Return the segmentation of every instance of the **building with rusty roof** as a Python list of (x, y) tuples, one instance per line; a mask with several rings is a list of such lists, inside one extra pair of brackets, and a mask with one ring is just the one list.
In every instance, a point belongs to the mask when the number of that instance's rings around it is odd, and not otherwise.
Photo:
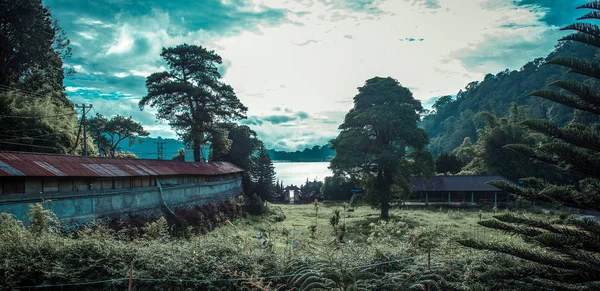
[(162, 207), (185, 207), (190, 205), (221, 201), (241, 194), (241, 180), (243, 169), (226, 162), (202, 163), (160, 160), (70, 156), (66, 155), (12, 152), (0, 152), (0, 212), (5, 211), (13, 213), (21, 219), (27, 210), (27, 204), (45, 199), (51, 199), (50, 207), (62, 220), (88, 220), (100, 217), (139, 211), (148, 211)]

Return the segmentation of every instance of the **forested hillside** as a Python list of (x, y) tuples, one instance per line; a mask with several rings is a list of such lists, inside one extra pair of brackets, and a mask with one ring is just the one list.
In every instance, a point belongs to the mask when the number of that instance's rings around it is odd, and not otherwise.
[(528, 96), (529, 93), (543, 87), (551, 82), (566, 78), (567, 70), (563, 67), (551, 65), (543, 65), (548, 61), (557, 57), (593, 58), (596, 52), (593, 48), (577, 43), (568, 42), (557, 45), (556, 49), (545, 58), (538, 58), (526, 64), (519, 70), (510, 71), (506, 70), (494, 75), (490, 74), (486, 75), (483, 81), (470, 82), (465, 88), (457, 93), (456, 98), (446, 96), (439, 98), (433, 106), (432, 111), (424, 117), (420, 125), (430, 136), (429, 150), (436, 156), (443, 152), (449, 152), (457, 148), (467, 136), (473, 141), (477, 140), (477, 132), (485, 127), (484, 118), (479, 118), (478, 113), (486, 111), (498, 117), (507, 117), (511, 105), (525, 105), (528, 118), (542, 118), (554, 121), (561, 126), (572, 120), (574, 115), (574, 109), (550, 101)]
[(331, 149), (329, 144), (326, 144), (322, 146), (315, 145), (315, 146), (311, 148), (305, 148), (303, 151), (287, 152), (286, 151), (268, 150), (268, 153), (272, 160), (281, 160), (299, 162), (309, 162), (324, 161), (328, 161), (335, 155), (335, 151)]

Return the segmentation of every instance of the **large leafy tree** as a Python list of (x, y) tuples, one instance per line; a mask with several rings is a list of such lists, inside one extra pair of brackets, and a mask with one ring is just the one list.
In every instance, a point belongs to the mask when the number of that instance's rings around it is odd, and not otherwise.
[(443, 153), (435, 159), (435, 166), (436, 172), (444, 174), (448, 173), (455, 174), (461, 170), (463, 165), (459, 158), (455, 155), (451, 153)]
[(220, 81), (221, 76), (217, 66), (222, 63), (222, 59), (214, 51), (210, 51), (200, 46), (183, 44), (169, 48), (163, 48), (161, 55), (167, 63), (169, 70), (155, 73), (147, 77), (146, 84), (149, 93), (139, 102), (139, 108), (143, 109), (148, 106), (157, 108), (157, 118), (168, 121), (170, 125), (185, 142), (192, 144), (194, 151), (194, 161), (200, 161), (200, 147), (209, 139), (211, 134), (216, 134), (219, 129), (215, 124), (232, 120), (245, 118), (247, 108), (239, 101), (232, 87)]
[(253, 184), (253, 192), (259, 196), (264, 201), (270, 201), (273, 199), (275, 188), (275, 170), (264, 143), (260, 142), (256, 152), (252, 159), (252, 165), (250, 173)]
[(137, 142), (141, 143), (144, 141), (140, 137), (148, 136), (149, 132), (146, 131), (141, 124), (133, 120), (132, 117), (126, 117), (119, 115), (117, 115), (109, 119), (105, 117), (101, 114), (97, 113), (95, 117), (89, 119), (86, 124), (88, 131), (94, 138), (97, 144), (100, 153), (108, 156), (115, 157), (120, 145), (123, 140), (128, 140), (130, 146)]
[[(389, 217), (389, 203), (396, 194), (406, 194), (409, 190), (410, 175), (412, 171), (411, 153), (420, 153), (428, 141), (427, 134), (417, 126), (422, 108), (420, 102), (414, 98), (410, 90), (400, 85), (396, 79), (390, 78), (375, 77), (366, 81), (365, 85), (357, 89), (359, 93), (354, 97), (354, 106), (346, 115), (344, 121), (340, 126), (341, 131), (337, 138), (332, 141), (332, 149), (336, 150), (336, 155), (331, 161), (330, 167), (336, 175), (356, 177), (364, 183), (367, 200), (381, 209), (381, 217), (385, 218)], [(420, 162), (421, 159), (414, 159)]]
[(32, 151), (64, 153), (76, 153), (80, 151), (81, 144), (77, 142), (77, 115), (66, 95), (63, 84), (65, 73), (62, 60), (70, 56), (69, 40), (49, 11), (40, 0), (24, 0), (18, 1), (0, 0), (0, 149), (9, 150)]
[[(555, 290), (600, 290), (600, 223), (596, 220), (577, 217), (556, 221), (549, 221), (505, 214), (506, 215), (495, 216), (495, 220), (481, 221), (481, 225), (511, 232), (520, 235), (529, 246), (490, 243), (485, 241), (465, 240), (461, 244), (475, 248), (505, 253), (526, 260), (517, 268), (495, 270), (494, 275), (501, 279), (517, 279), (530, 290), (546, 287)], [(521, 123), (526, 127), (550, 137), (550, 141), (538, 146), (515, 144), (506, 147), (529, 158), (551, 164), (570, 172), (577, 172), (585, 177), (572, 184), (561, 185), (554, 182), (533, 178), (521, 179), (522, 185), (517, 185), (498, 182), (491, 182), (494, 186), (524, 198), (532, 200), (539, 200), (585, 210), (600, 211), (600, 125), (585, 126), (574, 122), (562, 128), (548, 120), (528, 120)], [(598, 58), (556, 58), (548, 63), (568, 68), (575, 75), (589, 77), (585, 80), (572, 79), (555, 81), (549, 85), (559, 90), (551, 89), (533, 91), (531, 95), (555, 102), (596, 115), (600, 115), (600, 95), (599, 90), (600, 70)], [(576, 23), (562, 29), (575, 30), (574, 34), (564, 37), (561, 41), (574, 41), (600, 48), (600, 27), (589, 23)], [(594, 1), (580, 7), (594, 10), (578, 19), (600, 19), (600, 1)]]
[(217, 126), (221, 129), (212, 135), (211, 146), (211, 161), (225, 161), (230, 162), (246, 170), (242, 179), (245, 194), (246, 193), (251, 194), (252, 190), (252, 181), (250, 175), (252, 168), (252, 156), (257, 150), (261, 143), (258, 139), (256, 133), (247, 126), (243, 125), (238, 125), (234, 123), (224, 123)]

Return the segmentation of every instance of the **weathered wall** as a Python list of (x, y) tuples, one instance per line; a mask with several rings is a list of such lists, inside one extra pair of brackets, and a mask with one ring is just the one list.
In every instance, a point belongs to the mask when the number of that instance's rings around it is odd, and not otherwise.
[[(161, 209), (161, 194), (158, 187), (147, 187), (138, 189), (119, 189), (107, 191), (89, 192), (56, 193), (42, 195), (14, 195), (0, 196), (0, 212), (8, 212), (14, 214), (25, 223), (29, 223), (24, 215), (28, 210), (28, 204), (38, 202), (44, 199), (53, 201), (45, 206), (50, 209), (66, 224), (87, 222), (95, 219), (127, 213), (133, 213)], [(166, 203), (170, 208), (186, 207), (211, 203), (216, 203), (239, 196), (242, 192), (241, 179), (217, 181), (168, 186), (163, 186), (163, 196)]]

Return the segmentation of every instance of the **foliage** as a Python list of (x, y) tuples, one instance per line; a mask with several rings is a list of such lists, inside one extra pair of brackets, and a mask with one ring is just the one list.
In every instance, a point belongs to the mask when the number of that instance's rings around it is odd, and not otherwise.
[(133, 145), (136, 141), (142, 144), (143, 140), (139, 137), (149, 136), (149, 132), (146, 131), (141, 124), (135, 121), (130, 117), (126, 118), (118, 114), (110, 119), (106, 118), (101, 114), (97, 113), (95, 117), (93, 117), (86, 121), (87, 130), (91, 136), (93, 136), (97, 144), (100, 155), (116, 157), (116, 153), (120, 150), (119, 144), (128, 138), (129, 146)]
[(64, 32), (41, 1), (32, 0), (14, 1), (2, 0), (0, 4), (0, 69), (0, 133), (0, 150), (10, 150), (61, 153), (79, 153), (77, 138), (77, 122), (76, 113), (64, 90), (63, 80), (65, 73), (63, 69), (63, 59), (70, 57), (69, 41)]
[[(485, 242), (471, 239), (460, 241), (466, 246), (508, 254), (522, 259), (527, 262), (517, 269), (499, 268), (490, 276), (502, 280), (520, 279), (523, 286), (530, 289), (549, 288), (563, 290), (595, 290), (600, 288), (600, 268), (598, 263), (600, 234), (600, 223), (596, 220), (574, 216), (568, 219), (564, 216), (557, 220), (541, 220), (507, 213), (494, 216), (495, 220), (486, 220), (479, 222), (482, 226), (501, 230), (521, 236), (529, 245), (523, 246)], [(520, 123), (526, 127), (550, 138), (541, 144), (511, 144), (504, 147), (526, 157), (559, 167), (570, 172), (577, 172), (584, 177), (571, 183), (563, 185), (537, 178), (522, 179), (520, 185), (496, 182), (490, 184), (528, 200), (539, 200), (580, 209), (600, 211), (600, 177), (597, 171), (600, 167), (598, 142), (600, 138), (599, 125), (586, 126), (575, 122), (561, 128), (556, 123), (544, 120), (527, 120)], [(599, 76), (596, 57), (579, 58), (570, 58), (558, 57), (548, 63), (568, 68), (570, 72), (591, 78), (584, 81), (580, 79), (559, 80), (549, 84), (561, 90), (550, 89), (534, 91), (530, 95), (549, 100), (596, 115), (600, 115), (600, 98), (597, 93)], [(564, 37), (562, 41), (576, 41), (598, 48), (600, 44), (600, 35), (598, 26), (588, 23), (578, 23), (564, 28), (564, 30), (575, 30), (574, 34)], [(595, 10), (579, 19), (599, 19), (600, 1), (594, 1), (577, 8), (587, 8)]]
[(221, 122), (244, 118), (247, 109), (236, 96), (232, 87), (218, 80), (222, 77), (216, 67), (222, 63), (222, 59), (214, 51), (210, 51), (200, 46), (183, 44), (169, 48), (163, 48), (161, 55), (168, 64), (169, 70), (155, 73), (147, 77), (146, 84), (149, 93), (139, 103), (140, 109), (149, 106), (157, 109), (157, 118), (165, 120), (186, 143), (192, 144), (194, 151), (194, 161), (200, 161), (200, 147), (208, 140), (207, 135), (217, 135), (220, 129), (214, 125)]
[[(564, 79), (567, 75), (567, 70), (559, 66), (546, 66), (553, 58), (562, 57), (593, 58), (596, 52), (592, 46), (588, 46), (575, 42), (564, 42), (556, 46), (555, 50), (546, 57), (533, 60), (518, 70), (505, 70), (494, 75), (489, 73), (483, 80), (470, 83), (453, 98), (439, 98), (437, 108), (430, 114), (424, 117), (419, 126), (427, 132), (431, 139), (428, 148), (436, 157), (443, 152), (452, 152), (467, 138), (476, 142), (481, 126), (474, 117), (480, 112), (484, 111), (500, 118), (508, 117), (511, 105), (528, 106), (530, 118), (548, 119), (562, 125), (569, 123), (574, 117), (574, 110), (566, 106), (538, 98), (530, 97), (528, 93), (556, 80)], [(586, 78), (580, 76), (575, 79), (582, 80)]]
[(253, 187), (253, 192), (259, 195), (263, 201), (272, 201), (274, 194), (275, 173), (273, 164), (269, 156), (263, 143), (260, 141), (257, 152), (252, 158), (252, 162), (253, 164), (250, 170), (250, 178), (252, 179)]
[[(4, 91), (0, 88), (0, 114), (5, 116), (0, 118), (0, 149), (7, 150), (58, 153), (78, 153), (81, 149), (81, 144), (78, 140), (77, 118), (74, 109), (54, 102), (53, 94), (42, 96), (27, 94), (20, 91)], [(94, 152), (94, 147), (90, 140), (88, 148), (90, 152)]]
[(51, 201), (47, 201), (43, 203), (39, 203), (29, 204), (29, 209), (26, 214), (29, 220), (29, 225), (28, 229), (35, 235), (41, 235), (47, 233), (52, 233), (58, 231), (60, 224), (59, 220), (55, 213), (48, 209), (44, 209), (44, 204), (52, 202)]
[(317, 181), (316, 179), (310, 182), (307, 178), (306, 183), (300, 186), (301, 195), (300, 199), (306, 201), (314, 201), (315, 199), (320, 200), (324, 197), (323, 196), (321, 192), (321, 190), (324, 184), (322, 181)]
[(311, 148), (306, 148), (301, 151), (290, 152), (284, 151), (279, 151), (271, 149), (268, 152), (272, 160), (282, 160), (296, 162), (321, 161), (328, 161), (335, 155), (335, 151), (331, 149), (331, 144), (326, 144), (321, 146), (316, 145)]
[[(493, 279), (486, 277), (496, 266), (517, 267), (522, 263), (507, 257), (464, 248), (456, 248), (455, 239), (484, 228), (470, 223), (477, 220), (477, 212), (469, 210), (461, 211), (461, 216), (450, 222), (445, 211), (404, 209), (390, 209), (389, 227), (379, 232), (382, 238), (387, 232), (394, 238), (366, 242), (372, 230), (369, 224), (381, 225), (377, 210), (364, 207), (350, 213), (344, 218), (346, 229), (343, 241), (331, 241), (335, 234), (330, 228), (320, 228), (313, 240), (306, 227), (314, 222), (314, 205), (268, 205), (268, 215), (240, 217), (230, 223), (240, 208), (233, 208), (248, 201), (237, 199), (218, 205), (204, 205), (198, 208), (174, 209), (177, 215), (194, 224), (194, 230), (182, 235), (170, 227), (158, 227), (156, 240), (146, 233), (148, 220), (132, 222), (140, 217), (131, 216), (118, 227), (100, 220), (68, 235), (52, 232), (35, 235), (9, 214), (0, 214), (0, 290), (24, 289), (16, 286), (35, 286), (45, 284), (82, 284), (63, 288), (94, 290), (127, 289), (129, 269), (133, 261), (133, 288), (137, 290), (268, 290), (300, 288), (311, 274), (296, 282), (304, 273), (318, 273), (315, 278), (335, 290), (368, 284), (370, 290), (426, 290), (429, 283), (432, 290), (486, 290), (507, 290)], [(504, 235), (498, 230), (488, 230), (485, 237), (493, 237), (497, 240), (516, 242), (516, 238)], [(318, 213), (328, 215), (335, 209), (339, 209), (344, 205), (337, 203), (321, 203)], [(425, 244), (430, 237), (435, 244), (431, 251), (431, 271), (426, 271), (427, 253)], [(195, 225), (213, 225), (201, 234)], [(271, 216), (282, 214), (287, 218), (279, 222)], [(114, 280), (106, 283), (86, 284), (91, 281)], [(489, 217), (490, 209), (483, 209), (483, 216)], [(535, 218), (541, 218), (542, 214), (529, 214)]]
[(455, 174), (461, 170), (463, 165), (459, 158), (455, 155), (451, 153), (443, 153), (435, 159), (435, 166), (436, 172), (444, 174), (448, 173)]
[(346, 178), (342, 176), (329, 176), (325, 177), (323, 185), (321, 189), (322, 195), (325, 200), (349, 200), (352, 196), (351, 190), (355, 188), (353, 183)]
[[(358, 88), (359, 92), (354, 98), (354, 107), (346, 114), (344, 122), (338, 128), (342, 130), (336, 139), (332, 141), (332, 148), (336, 151), (336, 155), (331, 161), (330, 167), (335, 175), (356, 177), (364, 183), (367, 200), (381, 209), (381, 217), (388, 217), (389, 203), (395, 194), (409, 192), (408, 188), (410, 172), (409, 154), (407, 148), (419, 153), (428, 142), (427, 134), (416, 126), (422, 108), (420, 102), (414, 98), (409, 90), (390, 77), (384, 78), (376, 77), (366, 81), (363, 87)], [(393, 193), (393, 185), (398, 190)]]
[[(245, 170), (242, 182), (245, 193), (252, 193), (254, 185), (252, 184), (251, 174), (254, 169), (252, 166), (254, 162), (252, 156), (258, 149), (261, 142), (257, 137), (255, 132), (245, 125), (238, 125), (234, 123), (223, 123), (216, 126), (219, 128), (212, 137), (211, 148), (211, 161), (227, 161)], [(279, 194), (283, 192), (274, 192), (273, 194)]]
[(178, 150), (177, 154), (172, 157), (171, 160), (176, 161), (184, 161), (185, 159), (185, 148), (184, 150), (183, 148)]

